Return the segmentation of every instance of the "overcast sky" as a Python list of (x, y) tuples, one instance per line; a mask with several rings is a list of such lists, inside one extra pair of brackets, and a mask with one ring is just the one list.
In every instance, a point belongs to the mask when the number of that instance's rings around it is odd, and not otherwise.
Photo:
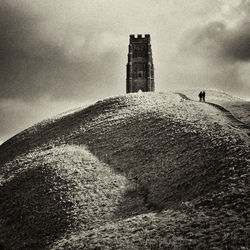
[(221, 89), (235, 95), (250, 99), (250, 0), (194, 0), (190, 1), (184, 0), (51, 0), (1, 0), (0, 5), (0, 119), (0, 143), (18, 132), (43, 119), (75, 107), (82, 106), (103, 98), (125, 93), (125, 82), (129, 34), (150, 34), (155, 68), (155, 75), (156, 91), (167, 91), (177, 89), (185, 89), (197, 87)]

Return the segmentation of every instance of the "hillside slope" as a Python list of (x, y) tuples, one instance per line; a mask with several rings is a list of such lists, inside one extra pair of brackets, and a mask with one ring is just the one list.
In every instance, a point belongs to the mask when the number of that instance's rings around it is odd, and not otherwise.
[(33, 249), (46, 248), (81, 248), (92, 249), (97, 247), (123, 249), (177, 248), (232, 247), (250, 247), (249, 232), (250, 221), (248, 212), (250, 207), (249, 176), (249, 167), (250, 157), (248, 136), (244, 132), (234, 128), (224, 114), (210, 105), (189, 100), (185, 100), (175, 93), (142, 93), (123, 96), (107, 99), (81, 110), (37, 124), (12, 138), (0, 146), (0, 238), (4, 247)]

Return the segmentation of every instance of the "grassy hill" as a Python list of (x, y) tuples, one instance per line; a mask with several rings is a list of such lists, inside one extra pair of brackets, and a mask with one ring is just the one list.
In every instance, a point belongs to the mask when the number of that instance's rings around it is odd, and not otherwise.
[[(89, 107), (39, 123), (12, 138), (0, 146), (0, 244), (7, 248), (42, 249), (46, 248), (61, 249), (69, 248), (80, 249), (167, 249), (239, 247), (250, 248), (249, 235), (250, 220), (248, 212), (250, 208), (249, 171), (250, 153), (249, 146), (249, 136), (233, 126), (231, 121), (222, 112), (207, 104), (181, 98), (177, 93), (144, 93), (142, 94), (130, 94), (100, 101)], [(228, 97), (228, 102), (238, 101), (232, 97)]]

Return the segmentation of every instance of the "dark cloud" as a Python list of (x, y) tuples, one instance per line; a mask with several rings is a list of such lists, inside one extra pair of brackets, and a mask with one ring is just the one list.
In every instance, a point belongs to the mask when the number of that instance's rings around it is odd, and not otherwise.
[(248, 23), (242, 23), (236, 26), (235, 28), (226, 30), (225, 31), (224, 37), (221, 46), (222, 55), (227, 58), (231, 59), (233, 61), (250, 61), (250, 22), (246, 22)]
[(250, 61), (250, 0), (242, 0), (239, 4), (234, 7), (231, 11), (232, 18), (238, 19), (238, 22), (236, 22), (231, 26), (227, 24), (227, 21), (217, 21), (211, 22), (206, 25), (198, 27), (192, 31), (191, 44), (202, 50), (206, 49), (206, 53), (211, 53), (216, 59), (229, 60), (231, 64), (233, 62), (245, 62)]
[(39, 82), (39, 78), (42, 72), (51, 66), (50, 64), (55, 63), (62, 60), (60, 52), (58, 49), (38, 40), (34, 30), (37, 20), (9, 6), (5, 3), (0, 5), (0, 35), (1, 39), (0, 48), (0, 77), (1, 91), (0, 97), (8, 98), (17, 97), (29, 98), (33, 96), (44, 92), (47, 84)]
[[(0, 4), (0, 35), (1, 39), (0, 46), (0, 83), (1, 89), (0, 94), (0, 98), (19, 98), (27, 101), (32, 100), (44, 95), (49, 95), (55, 98), (88, 98), (93, 93), (94, 89), (97, 94), (99, 91), (101, 96), (107, 92), (108, 87), (113, 87), (116, 77), (113, 72), (116, 72), (115, 63), (117, 60), (117, 51), (109, 49), (97, 56), (94, 54), (82, 53), (80, 58), (77, 51), (69, 56), (70, 50), (75, 50), (73, 42), (71, 48), (70, 31), (68, 35), (69, 44), (67, 48), (53, 40), (53, 35), (47, 40), (41, 36), (41, 23), (46, 22), (46, 17), (40, 16), (36, 16), (10, 6), (6, 1)], [(80, 36), (88, 38), (81, 51), (87, 50), (90, 45), (93, 34), (83, 28)], [(60, 35), (55, 29), (55, 41)], [(103, 79), (109, 79), (110, 81), (103, 81)], [(100, 84), (105, 82), (106, 86)], [(66, 37), (59, 37), (62, 40)]]
[(233, 62), (239, 62), (250, 61), (250, 22), (244, 22), (239, 24), (233, 28), (228, 28), (225, 23), (221, 22), (212, 22), (204, 26), (195, 29), (188, 35), (189, 43), (183, 47), (187, 50), (191, 49), (192, 54), (196, 49), (201, 55), (207, 54), (211, 55), (214, 59), (219, 60), (223, 60)]

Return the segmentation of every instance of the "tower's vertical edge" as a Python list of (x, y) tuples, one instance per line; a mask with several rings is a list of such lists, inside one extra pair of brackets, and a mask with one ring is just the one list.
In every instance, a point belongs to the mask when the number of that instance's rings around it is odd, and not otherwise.
[(148, 87), (150, 92), (154, 92), (155, 91), (154, 80), (154, 66), (153, 62), (152, 53), (151, 42), (150, 35), (146, 34), (145, 37), (146, 39), (147, 37), (148, 47), (147, 45), (148, 53)]
[(140, 90), (144, 92), (149, 92), (155, 90), (154, 81), (154, 68), (152, 56), (151, 42), (150, 35), (146, 34), (143, 38), (141, 34), (136, 37), (134, 35), (130, 35), (130, 39), (128, 57), (127, 69), (126, 88), (127, 93), (137, 92)]
[(132, 51), (131, 36), (130, 37), (130, 43), (128, 47), (129, 48), (128, 57), (127, 70), (126, 87), (126, 93), (131, 93), (132, 91)]

